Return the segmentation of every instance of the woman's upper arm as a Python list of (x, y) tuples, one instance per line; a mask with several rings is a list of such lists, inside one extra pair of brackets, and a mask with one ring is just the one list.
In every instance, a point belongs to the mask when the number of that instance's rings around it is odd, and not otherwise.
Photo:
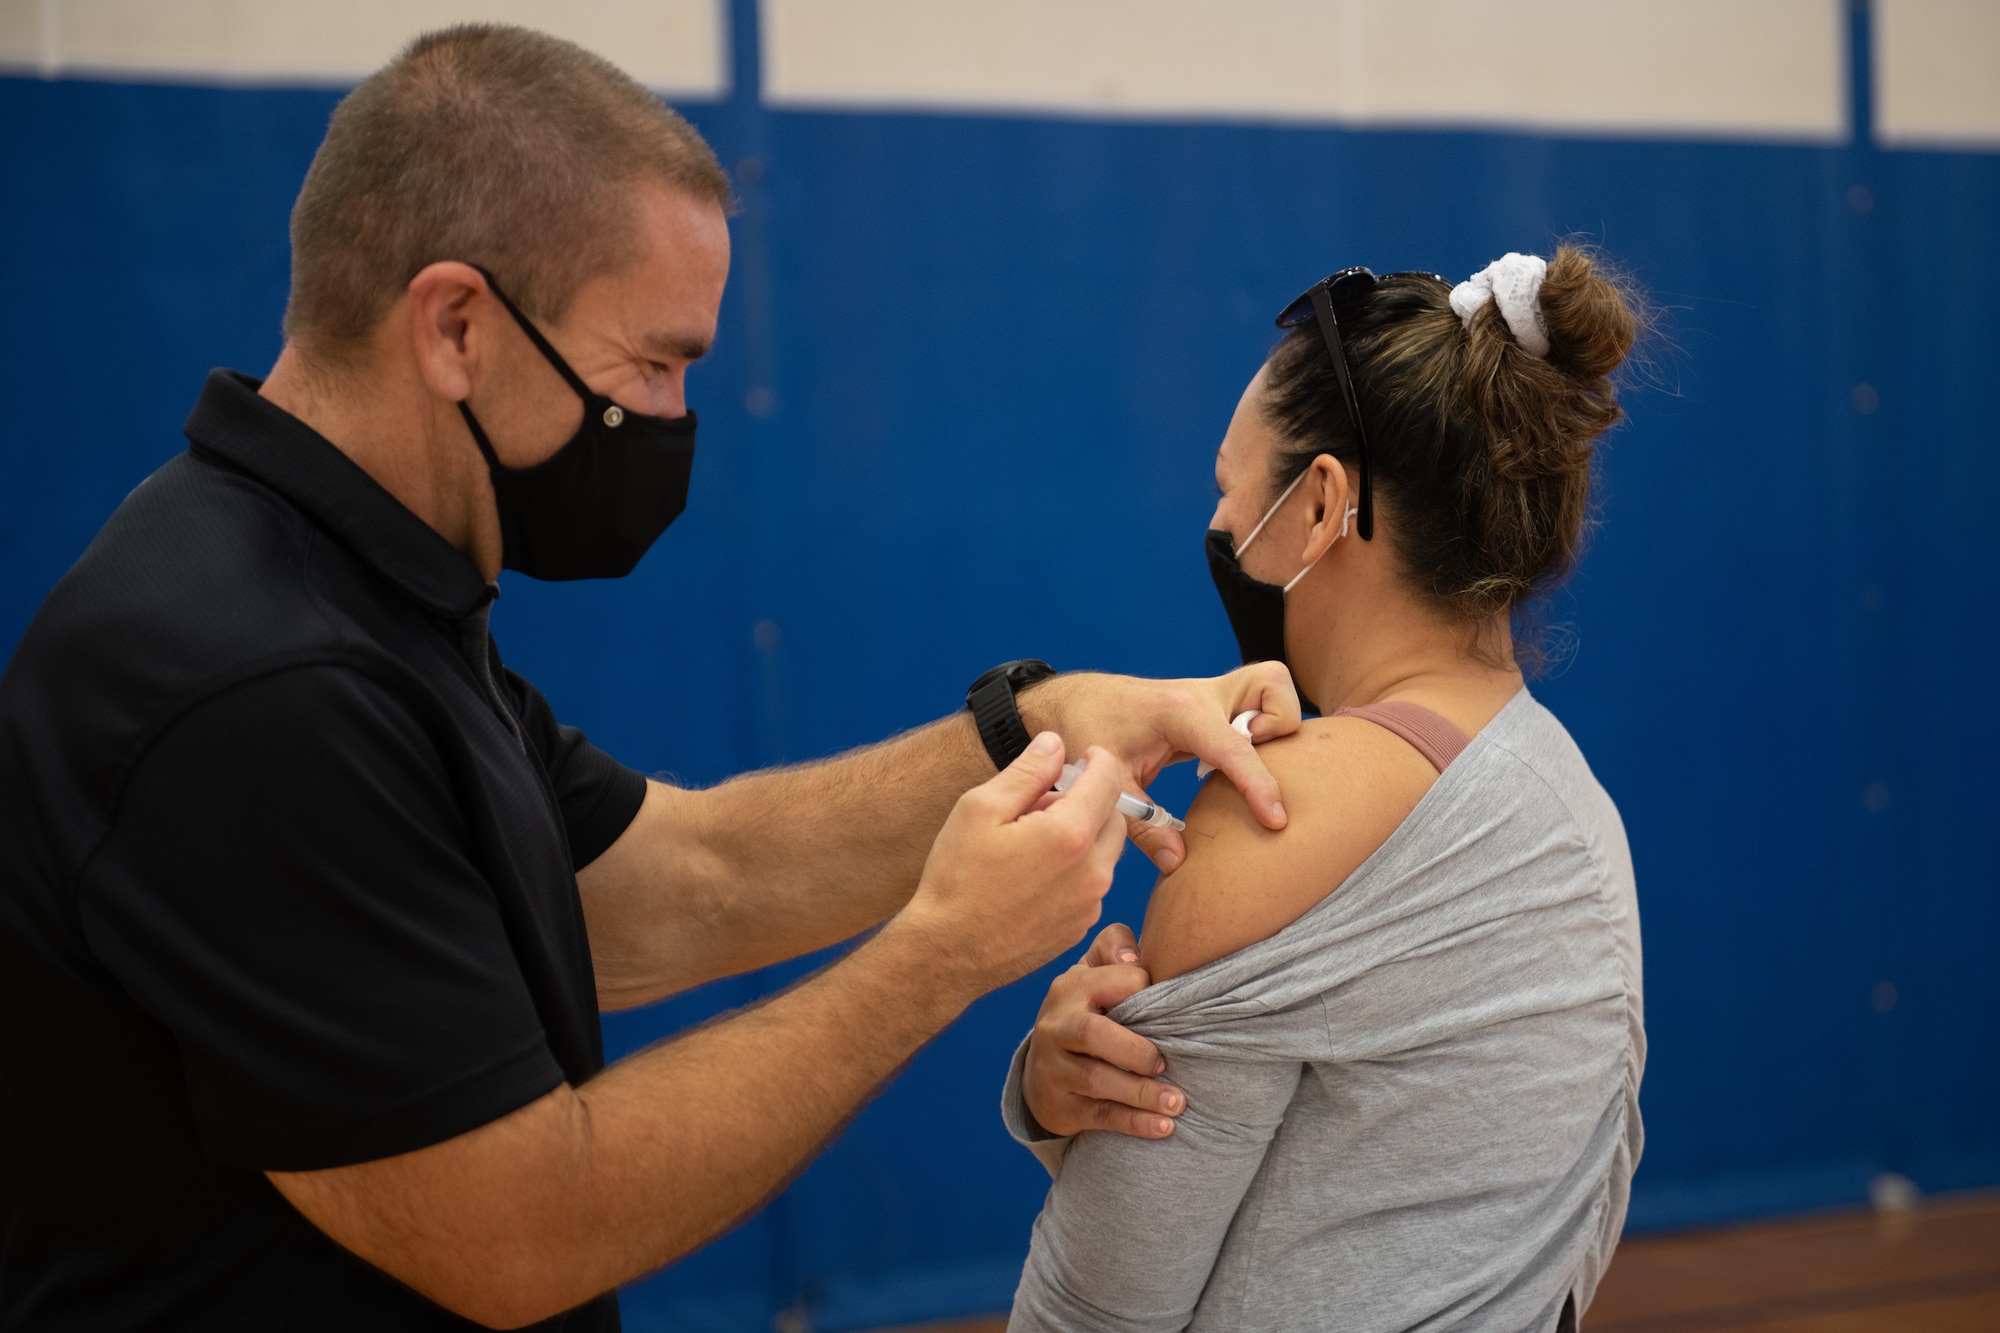
[(1144, 1333), (1185, 1328), (1200, 1300), (1232, 1221), (1296, 1090), (1303, 1066), (1296, 1062), (1245, 1062), (1169, 1052), (1167, 1076), (1188, 1092), (1188, 1107), (1167, 1139), (1150, 1141), (1100, 1130), (1076, 1137), (1034, 1228), (1031, 1251), (1015, 1300), (1009, 1331), (1102, 1329), (1110, 1333)]
[(1212, 775), (1188, 812), (1185, 863), (1158, 882), (1149, 905), (1140, 944), (1142, 962), (1156, 982), (1177, 976), (1275, 934), (1310, 909), (1347, 878), (1395, 831), (1436, 779), (1436, 771), (1414, 748), (1381, 727), (1360, 719), (1329, 718), (1307, 723), (1297, 734), (1260, 746), (1260, 754), (1284, 791), (1290, 821), (1283, 831), (1272, 832), (1253, 817), (1240, 793), (1220, 774)]

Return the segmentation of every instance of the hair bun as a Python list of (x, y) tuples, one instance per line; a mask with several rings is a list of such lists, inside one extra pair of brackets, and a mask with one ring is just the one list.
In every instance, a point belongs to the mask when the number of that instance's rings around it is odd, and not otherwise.
[[(1342, 331), (1352, 381), (1366, 419), (1379, 529), (1391, 543), (1401, 576), (1425, 599), (1469, 623), (1486, 626), (1561, 582), (1574, 565), (1587, 533), (1595, 442), (1621, 418), (1613, 372), (1649, 326), (1650, 314), (1635, 286), (1583, 245), (1562, 245), (1548, 262), (1522, 254), (1506, 255), (1457, 288), (1428, 274), (1384, 276)], [(1324, 452), (1357, 470), (1361, 453), (1335, 364), (1317, 327), (1307, 320), (1289, 329), (1267, 362), (1262, 412), (1279, 439), (1269, 483), (1274, 496)], [(1538, 643), (1525, 622), (1526, 638), (1514, 646), (1533, 661)]]
[(1551, 362), (1580, 375), (1594, 379), (1609, 375), (1631, 351), (1641, 325), (1636, 303), (1622, 275), (1609, 268), (1585, 247), (1564, 244), (1549, 263), (1540, 291), (1541, 316), (1549, 334)]

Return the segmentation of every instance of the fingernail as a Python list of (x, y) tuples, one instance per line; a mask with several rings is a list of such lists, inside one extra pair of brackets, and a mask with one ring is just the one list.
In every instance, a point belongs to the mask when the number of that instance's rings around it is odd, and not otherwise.
[(1163, 1057), (1161, 1058), (1156, 1058), (1156, 1062), (1154, 1074), (1158, 1074), (1164, 1072), (1165, 1064)]
[(1157, 1117), (1154, 1121), (1154, 1133), (1164, 1136), (1169, 1135), (1173, 1132), (1174, 1124), (1171, 1120)]
[(1160, 852), (1156, 859), (1156, 867), (1164, 874), (1169, 874), (1175, 871), (1181, 863), (1181, 855), (1169, 849)]
[(1282, 802), (1278, 802), (1273, 804), (1273, 810), (1276, 817), (1281, 824), (1288, 823), (1288, 816)]
[(1170, 1113), (1178, 1112), (1181, 1108), (1182, 1100), (1180, 1093), (1169, 1091), (1162, 1096), (1162, 1109)]
[(1119, 953), (1118, 957), (1120, 962), (1129, 964), (1138, 962), (1138, 955), (1134, 952), (1130, 950), (1124, 950)]
[(1028, 748), (1033, 753), (1040, 755), (1047, 755), (1055, 753), (1061, 748), (1061, 740), (1058, 734), (1051, 731), (1044, 731), (1036, 736)]

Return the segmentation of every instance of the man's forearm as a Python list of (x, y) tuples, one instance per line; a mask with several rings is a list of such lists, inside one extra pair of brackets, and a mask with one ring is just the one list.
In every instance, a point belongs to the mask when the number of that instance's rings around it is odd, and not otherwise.
[[(898, 922), (848, 958), (769, 1002), (622, 1061), (578, 1089), (561, 1088), (508, 1117), (412, 1158), (274, 1180), (315, 1223), (363, 1257), (456, 1311), (499, 1326), (545, 1317), (672, 1261), (712, 1238), (777, 1191), (874, 1091), (968, 1003), (974, 989), (939, 962), (948, 946)], [(457, 1201), (445, 1217), (422, 1203), (441, 1196)], [(409, 1202), (385, 1207), (385, 1187)]]
[(813, 764), (747, 775), (713, 790), (704, 841), (745, 880), (768, 886), (756, 892), (782, 895), (785, 906), (829, 934), (820, 943), (831, 943), (886, 918), (910, 898), (932, 843), (958, 796), (996, 772), (967, 715), (957, 714), (882, 742)]
[(959, 795), (995, 772), (967, 716), (957, 715), (831, 760), (745, 775), (706, 791), (684, 792), (655, 785), (629, 836), (580, 876), (602, 1004), (624, 1007), (835, 944), (885, 920), (907, 902), (919, 878), (929, 848)]
[[(887, 918), (902, 906), (914, 889), (933, 840), (959, 795), (996, 773), (969, 714), (963, 711), (882, 742), (823, 761), (743, 775), (703, 794), (699, 842), (731, 880), (729, 900), (754, 927), (749, 945), (766, 953), (748, 966), (777, 961), (838, 942)], [(1068, 681), (1060, 677), (1024, 689), (1019, 701), (1025, 723), (1034, 729), (1064, 730), (1061, 704)]]
[[(731, 971), (743, 971), (831, 945), (883, 921), (903, 905), (914, 890), (933, 840), (960, 795), (996, 772), (968, 712), (960, 712), (902, 735), (816, 763), (749, 774), (706, 792), (700, 843), (732, 879), (723, 909), (742, 926), (715, 940), (721, 950), (735, 949)], [(1061, 703), (1070, 681), (1060, 677), (1028, 687), (1019, 700), (1028, 728), (1063, 730)]]
[(626, 1251), (587, 1285), (594, 1291), (662, 1266), (710, 1239), (779, 1190), (890, 1076), (965, 1008), (962, 980), (934, 966), (946, 943), (920, 940), (898, 927), (870, 941), (841, 963), (761, 1006), (626, 1061), (578, 1090), (592, 1127), (588, 1185), (574, 1196), (583, 1209), (561, 1233), (574, 1237), (572, 1261)]

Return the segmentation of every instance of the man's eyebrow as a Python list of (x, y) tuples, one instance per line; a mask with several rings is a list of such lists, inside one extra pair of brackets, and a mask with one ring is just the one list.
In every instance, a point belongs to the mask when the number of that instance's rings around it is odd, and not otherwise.
[(642, 347), (651, 355), (666, 359), (697, 361), (706, 355), (711, 345), (707, 339), (680, 334), (656, 332), (642, 339)]

